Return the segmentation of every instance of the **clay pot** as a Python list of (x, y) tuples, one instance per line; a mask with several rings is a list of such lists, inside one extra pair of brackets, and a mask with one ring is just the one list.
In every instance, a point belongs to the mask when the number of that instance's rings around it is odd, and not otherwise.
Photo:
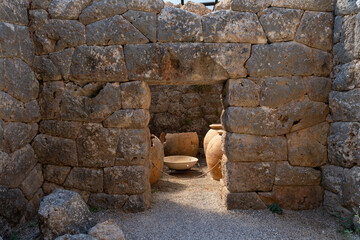
[(199, 145), (199, 140), (198, 136), (196, 132), (189, 132), (185, 133), (182, 133), (166, 134), (165, 139), (164, 148), (165, 152), (165, 156), (182, 155), (187, 156), (191, 156), (196, 157), (198, 151)]
[(206, 154), (206, 159), (207, 165), (209, 170), (212, 169), (210, 172), (211, 175), (214, 180), (220, 180), (222, 177), (221, 165), (221, 161), (223, 154), (222, 150), (221, 149), (221, 142), (222, 138), (221, 134), (222, 133), (218, 134), (214, 137), (212, 139), (209, 143), (207, 147)]
[(152, 165), (150, 177), (150, 184), (152, 184), (156, 183), (159, 179), (161, 177), (164, 164), (164, 150), (163, 145), (159, 139), (156, 136), (152, 135), (152, 145), (150, 151), (150, 158)]
[(212, 139), (214, 136), (215, 138), (216, 134), (217, 136), (219, 131), (222, 131), (222, 125), (220, 124), (214, 124), (210, 125), (210, 129), (205, 136), (203, 144), (204, 153), (206, 154), (206, 150), (209, 143)]

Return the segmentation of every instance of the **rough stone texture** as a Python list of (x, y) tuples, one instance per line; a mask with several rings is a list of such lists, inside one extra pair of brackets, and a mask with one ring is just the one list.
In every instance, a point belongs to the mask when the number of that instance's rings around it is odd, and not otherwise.
[(90, 24), (86, 26), (86, 31), (87, 45), (98, 45), (102, 46), (111, 45), (122, 45), (131, 43), (132, 44), (138, 44), (147, 43), (148, 39), (128, 21), (120, 15), (118, 15), (113, 17), (98, 21), (94, 23)]
[[(250, 44), (202, 44), (191, 43), (185, 44), (172, 43), (166, 44), (129, 45), (125, 46), (125, 52), (127, 68), (129, 73), (129, 79), (134, 80), (144, 80), (151, 84), (189, 84), (216, 83), (226, 80), (230, 76), (234, 78), (246, 76), (246, 70), (241, 65), (247, 60), (250, 53)], [(140, 55), (145, 56), (140, 59), (136, 58)], [(229, 60), (233, 58), (238, 60), (235, 62)], [(238, 64), (240, 61), (240, 67)]]
[(327, 140), (327, 136), (329, 131), (329, 127), (328, 123), (324, 123), (296, 132), (287, 135), (288, 143), (288, 159), (291, 165), (295, 166), (314, 167), (318, 167), (323, 165), (327, 163), (327, 146), (326, 148)]
[(27, 202), (20, 189), (8, 189), (8, 188), (4, 186), (0, 186), (0, 216), (4, 216), (3, 217), (6, 221), (10, 223), (10, 226), (14, 225), (20, 222), (20, 221), (24, 222), (24, 216), (26, 212), (26, 206)]
[(272, 0), (257, 0), (253, 1), (241, 0), (233, 0), (231, 5), (231, 9), (236, 11), (247, 12), (253, 12), (255, 13), (260, 11), (270, 6), (272, 2)]
[(267, 162), (287, 160), (287, 143), (285, 137), (267, 137), (248, 135), (239, 134), (231, 133), (227, 132), (223, 138), (223, 147), (225, 156), (231, 161), (235, 162)]
[(188, 1), (180, 8), (187, 11), (192, 12), (198, 15), (202, 16), (207, 14), (211, 12), (212, 11), (203, 4), (190, 1)]
[(164, 7), (164, 3), (163, 0), (125, 0), (126, 3), (129, 10), (133, 10), (149, 12), (160, 12), (160, 10)]
[(120, 209), (122, 208), (129, 197), (126, 195), (111, 194), (99, 193), (92, 193), (89, 198), (87, 204), (93, 207), (95, 207), (101, 209)]
[(197, 42), (202, 41), (202, 29), (201, 18), (199, 15), (177, 8), (170, 7), (163, 9), (158, 17), (158, 42)]
[(33, 0), (31, 5), (32, 9), (42, 9), (47, 10), (50, 4), (51, 0)]
[(78, 234), (74, 235), (66, 234), (62, 236), (56, 238), (55, 240), (98, 240), (98, 238), (95, 238), (89, 235), (85, 234)]
[(336, 122), (331, 124), (329, 137), (328, 140), (328, 152), (329, 162), (334, 165), (345, 167), (351, 167), (356, 165), (360, 165), (360, 123), (354, 122)]
[(225, 205), (228, 210), (239, 209), (243, 209), (247, 210), (248, 209), (252, 209), (257, 210), (266, 208), (266, 206), (255, 192), (243, 193), (231, 193), (225, 190), (222, 194), (223, 201), (225, 202)]
[(73, 168), (66, 179), (65, 183), (62, 185), (68, 188), (72, 188), (82, 190), (94, 192), (102, 192), (103, 190), (103, 171), (99, 169), (81, 168)]
[(108, 167), (114, 165), (117, 143), (121, 132), (117, 129), (107, 128), (103, 128), (101, 124), (90, 123), (88, 124), (84, 124), (81, 129), (78, 137), (76, 141), (77, 148), (78, 152), (78, 158), (79, 166), (88, 167)]
[(105, 168), (104, 171), (104, 192), (111, 194), (128, 194), (130, 195), (142, 193), (145, 191), (145, 181), (149, 181), (145, 173), (146, 171), (145, 167), (139, 166), (115, 166), (117, 167)]
[(78, 166), (78, 160), (77, 153), (76, 144), (74, 140), (60, 138), (47, 135), (43, 134), (40, 134), (36, 136), (32, 145), (34, 149), (40, 163), (45, 164), (52, 164), (56, 165), (60, 164), (64, 166)]
[(255, 107), (259, 106), (260, 100), (260, 86), (255, 82), (248, 79), (231, 79), (227, 81), (225, 88), (225, 93), (224, 106), (226, 107), (230, 106), (239, 107)]
[(293, 167), (287, 162), (279, 162), (276, 166), (275, 185), (282, 186), (305, 186), (320, 185), (321, 179), (321, 171), (306, 167)]
[(0, 152), (0, 185), (4, 185), (11, 188), (17, 188), (25, 178), (30, 172), (36, 164), (37, 160), (34, 151), (30, 145), (27, 145), (22, 148), (18, 150), (11, 154), (8, 154), (4, 152)]
[(287, 42), (285, 43), (275, 43), (268, 45), (255, 45), (252, 49), (252, 54), (246, 64), (248, 70), (248, 74), (253, 77), (276, 76), (289, 76), (293, 75), (300, 76), (307, 76), (311, 75), (320, 76), (329, 76), (332, 66), (331, 59), (331, 55), (325, 52), (307, 47), (301, 44), (294, 42)]
[(257, 44), (268, 43), (264, 32), (257, 17), (254, 13), (244, 12), (237, 12), (221, 10), (222, 11), (216, 11), (202, 17), (203, 30), (204, 40), (206, 42), (239, 42)]
[(306, 87), (307, 94), (310, 100), (315, 101), (324, 102), (328, 102), (329, 96), (329, 94), (331, 90), (332, 83), (331, 79), (322, 77), (306, 77), (308, 78), (304, 78), (304, 83)]
[(84, 9), (81, 13), (79, 17), (80, 22), (81, 22), (86, 25), (100, 20), (124, 13), (127, 9), (127, 7), (124, 0), (114, 0), (110, 1), (104, 0), (94, 0), (91, 5)]
[(24, 180), (19, 186), (23, 193), (25, 197), (29, 200), (31, 200), (35, 193), (39, 190), (43, 183), (42, 167), (41, 164), (37, 164), (27, 176)]
[(40, 107), (41, 118), (44, 119), (50, 119), (57, 118), (59, 115), (60, 109), (60, 105), (65, 88), (63, 82), (58, 81), (56, 82), (44, 82), (40, 89), (39, 100), (38, 100)]
[(340, 196), (329, 191), (324, 190), (324, 198), (323, 205), (326, 210), (326, 211), (335, 216), (339, 216), (339, 214), (342, 216), (349, 216), (351, 215), (351, 211), (350, 211), (341, 205), (343, 205), (343, 200)]
[(91, 1), (92, 0), (52, 0), (49, 6), (48, 10), (50, 14), (51, 18), (68, 19), (66, 20), (78, 19), (79, 16), (81, 12)]
[(345, 177), (344, 173), (344, 169), (341, 167), (331, 165), (327, 165), (322, 167), (322, 186), (327, 190), (337, 194), (340, 193), (342, 194), (342, 189)]
[(51, 182), (58, 184), (63, 184), (71, 169), (71, 167), (62, 166), (50, 165), (45, 165), (44, 170), (43, 168), (44, 176), (45, 180)]
[(261, 191), (270, 191), (272, 190), (275, 178), (275, 163), (269, 162), (251, 163), (233, 162), (232, 163), (230, 159), (222, 163), (222, 167), (224, 175), (224, 182), (228, 190), (232, 193), (242, 192)]
[(231, 8), (232, 0), (223, 0), (219, 2), (215, 5), (214, 11), (215, 9), (215, 11), (222, 10), (230, 10)]
[(357, 88), (346, 92), (342, 92), (332, 91), (330, 94), (329, 99), (329, 103), (332, 113), (332, 117), (334, 121), (360, 121), (360, 88)]
[(13, 152), (21, 148), (30, 143), (37, 134), (38, 129), (38, 125), (34, 123), (30, 124), (21, 123), (17, 122), (11, 122), (13, 123), (8, 123), (4, 124), (3, 129), (3, 141), (2, 148), (7, 152)]
[(357, 13), (360, 11), (360, 7), (356, 1), (352, 0), (337, 0), (336, 3), (335, 11), (336, 15), (349, 15)]
[(309, 0), (275, 0), (272, 2), (272, 6), (277, 7), (291, 8), (307, 10), (316, 11), (329, 11), (329, 12), (333, 11), (336, 3), (336, 0), (321, 0), (317, 1)]
[(300, 23), (301, 17), (304, 11), (292, 9), (278, 8), (269, 8), (259, 13), (259, 19), (264, 29), (266, 35), (269, 41), (272, 42), (290, 41), (294, 39), (297, 29)]
[(26, 221), (28, 221), (34, 218), (37, 214), (38, 208), (39, 210), (40, 202), (41, 199), (44, 195), (44, 193), (41, 187), (35, 194), (32, 198), (27, 204), (26, 217)]
[(2, 21), (15, 24), (23, 25), (27, 25), (28, 21), (28, 18), (27, 9), (29, 6), (29, 1), (25, 0), (16, 0), (12, 1), (2, 1), (0, 4), (0, 21)]
[(149, 194), (142, 194), (138, 195), (134, 195), (130, 196), (128, 201), (125, 204), (123, 209), (127, 212), (135, 212), (144, 211), (149, 208), (150, 204), (150, 197), (147, 195)]
[(126, 19), (135, 27), (146, 37), (152, 42), (156, 42), (157, 40), (157, 17), (156, 13), (150, 12), (146, 12), (129, 10), (122, 16)]
[(315, 12), (311, 11), (312, 12), (305, 12), (302, 18), (302, 20), (295, 37), (295, 41), (299, 42), (311, 47), (317, 48), (323, 50), (328, 51), (332, 49), (332, 44), (333, 22), (333, 18), (334, 18), (332, 13), (319, 12)]
[(151, 94), (149, 86), (144, 82), (142, 81), (132, 81), (132, 82), (121, 84), (121, 96), (122, 108), (125, 109), (148, 109), (150, 108), (151, 100)]
[(335, 66), (333, 70), (333, 74), (335, 74), (335, 77), (333, 83), (333, 90), (340, 91), (344, 91), (353, 89), (356, 87), (360, 87), (360, 73), (359, 75), (360, 67), (360, 63), (356, 60), (353, 61), (342, 65), (339, 65)]
[(352, 211), (358, 210), (360, 199), (360, 191), (359, 187), (360, 181), (360, 167), (354, 167), (350, 169), (344, 169), (345, 180), (343, 188), (343, 192), (344, 206), (348, 207), (348, 208), (354, 210)]
[(60, 51), (70, 47), (76, 47), (85, 44), (86, 40), (85, 35), (85, 26), (77, 21), (73, 20), (67, 20), (54, 19), (50, 20), (46, 20), (44, 24), (39, 24), (39, 26), (34, 26), (35, 30), (34, 38), (35, 46), (35, 50), (37, 54), (46, 54), (51, 53), (56, 51)]
[(116, 223), (114, 220), (107, 220), (107, 221), (100, 223), (99, 223), (90, 229), (89, 228), (88, 234), (100, 240), (125, 240), (125, 238), (124, 234), (120, 228)]
[(90, 212), (86, 204), (78, 193), (66, 190), (58, 189), (51, 194), (43, 198), (40, 204), (40, 208), (38, 213), (39, 217), (40, 225), (40, 229), (45, 239), (53, 239), (66, 233), (74, 234), (78, 233), (87, 229), (87, 225), (89, 220)]
[(121, 110), (117, 111), (114, 113), (108, 118), (103, 123), (105, 127), (120, 128), (131, 128), (138, 129), (147, 127), (150, 120), (150, 112), (144, 109), (139, 109), (131, 110), (133, 109), (128, 109), (126, 110)]
[(129, 165), (143, 165), (147, 161), (149, 157), (150, 143), (150, 131), (147, 129), (127, 129), (120, 132), (120, 136), (117, 147), (116, 153), (115, 164), (116, 166)]
[(72, 59), (72, 63), (70, 73), (70, 77), (72, 80), (89, 81), (89, 80), (96, 81), (115, 81), (120, 82), (127, 81), (127, 73), (125, 65), (124, 55), (122, 46), (110, 46), (106, 47), (88, 46), (81, 46), (76, 48)]
[(39, 130), (41, 133), (53, 136), (62, 138), (75, 139), (78, 135), (79, 132), (82, 125), (82, 123), (78, 122), (61, 121), (53, 120), (44, 120), (40, 122)]

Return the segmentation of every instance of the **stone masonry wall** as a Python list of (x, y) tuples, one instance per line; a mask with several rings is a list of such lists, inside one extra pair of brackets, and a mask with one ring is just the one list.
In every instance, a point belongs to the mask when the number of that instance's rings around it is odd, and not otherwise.
[[(152, 97), (150, 110), (151, 118), (149, 125), (152, 134), (159, 136), (163, 132), (167, 133), (186, 132), (197, 132), (200, 142), (199, 148), (202, 149), (202, 142), (209, 128), (209, 124), (220, 123), (220, 118), (222, 111), (221, 97), (223, 88), (223, 84), (216, 84), (212, 85), (195, 85), (173, 86), (164, 86), (158, 85), (150, 87)], [(200, 149), (198, 153), (203, 153)]]
[(349, 215), (359, 210), (360, 202), (360, 6), (359, 2), (348, 0), (338, 0), (335, 11), (334, 49), (333, 50), (335, 66), (332, 73), (333, 83), (329, 101), (332, 120), (328, 142), (329, 164), (323, 167), (323, 185), (325, 189), (324, 200), (324, 205), (330, 213), (336, 214), (341, 213), (345, 215)]
[[(323, 201), (322, 174), (320, 167), (327, 163), (327, 138), (329, 127), (328, 95), (331, 89), (333, 16), (335, 0), (265, 0), (255, 1), (233, 0), (230, 10), (217, 11), (201, 16), (185, 10), (171, 7), (164, 8), (163, 0), (32, 0), (0, 1), (0, 48), (0, 94), (2, 98), (0, 108), (0, 185), (4, 186), (0, 196), (0, 200), (14, 205), (0, 205), (1, 219), (9, 220), (9, 209), (15, 209), (19, 214), (10, 216), (23, 216), (43, 193), (48, 194), (56, 187), (77, 190), (90, 205), (102, 208), (123, 208), (129, 211), (147, 210), (150, 202), (149, 163), (150, 133), (148, 127), (150, 116), (150, 85), (181, 85), (224, 84), (222, 124), (226, 132), (223, 136), (224, 157), (223, 162), (224, 188), (223, 195), (227, 208), (248, 208), (261, 209), (274, 202), (287, 209), (307, 209), (319, 207)], [(353, 121), (358, 115), (345, 103), (340, 109), (350, 109), (345, 121)]]

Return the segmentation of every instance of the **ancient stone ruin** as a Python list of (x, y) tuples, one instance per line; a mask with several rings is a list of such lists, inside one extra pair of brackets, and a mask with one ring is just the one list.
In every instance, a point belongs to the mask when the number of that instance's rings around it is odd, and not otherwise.
[[(149, 149), (151, 144), (149, 127), (150, 115), (151, 88), (155, 91), (163, 85), (204, 85), (217, 84), (218, 94), (222, 88), (222, 125), (226, 132), (223, 136), (223, 198), (227, 209), (263, 209), (275, 201), (284, 208), (297, 210), (317, 208), (323, 205), (332, 213), (350, 214), (360, 204), (360, 5), (353, 0), (233, 0), (231, 9), (214, 11), (201, 16), (180, 8), (164, 7), (163, 0), (2, 0), (0, 7), (0, 225), (13, 225), (31, 218), (37, 211), (40, 199), (58, 187), (78, 192), (88, 205), (104, 208), (122, 208), (128, 211), (144, 211), (149, 207), (151, 194)], [(178, 97), (185, 97), (183, 102), (193, 103), (181, 91)], [(172, 99), (172, 104), (177, 104), (181, 100)], [(198, 118), (206, 119), (201, 113)], [(214, 111), (210, 115), (217, 116)]]

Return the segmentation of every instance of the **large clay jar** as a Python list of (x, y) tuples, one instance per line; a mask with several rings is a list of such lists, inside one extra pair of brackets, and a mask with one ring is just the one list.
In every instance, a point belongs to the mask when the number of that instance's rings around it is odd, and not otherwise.
[(206, 154), (206, 159), (207, 165), (209, 170), (212, 169), (210, 172), (211, 175), (214, 180), (220, 180), (222, 177), (221, 165), (221, 161), (223, 153), (221, 149), (221, 143), (222, 137), (220, 132), (219, 134), (212, 138), (207, 147)]
[(222, 128), (221, 124), (213, 124), (211, 125), (210, 126), (211, 129), (210, 129), (205, 136), (203, 144), (204, 153), (206, 154), (206, 150), (209, 143), (212, 139), (213, 137), (217, 136), (219, 131), (223, 129)]
[(164, 148), (165, 152), (165, 156), (181, 155), (190, 156), (196, 157), (198, 151), (199, 145), (199, 140), (198, 136), (196, 132), (188, 132), (186, 133), (182, 133), (166, 134), (165, 139)]
[(150, 151), (150, 158), (152, 165), (152, 167), (150, 177), (150, 184), (152, 184), (156, 183), (159, 179), (161, 177), (164, 164), (164, 150), (163, 146), (161, 142), (156, 136), (152, 135), (152, 145)]

